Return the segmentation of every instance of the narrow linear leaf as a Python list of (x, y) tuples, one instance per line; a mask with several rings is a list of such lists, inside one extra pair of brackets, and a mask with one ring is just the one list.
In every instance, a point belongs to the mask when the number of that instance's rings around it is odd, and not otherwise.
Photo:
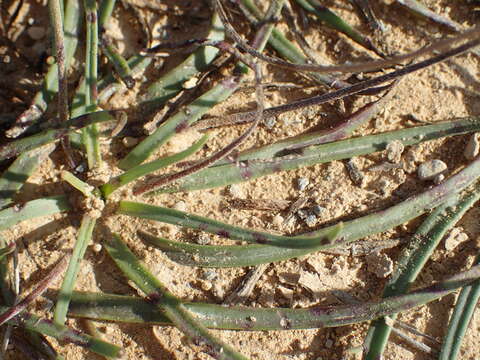
[[(400, 141), (406, 146), (421, 143), (429, 140), (472, 132), (480, 131), (480, 117), (469, 117), (461, 119), (438, 123), (431, 125), (415, 127), (378, 134), (354, 138), (308, 147), (292, 153), (292, 155), (267, 160), (257, 161), (248, 159), (263, 159), (265, 155), (271, 155), (270, 149), (272, 145), (267, 145), (264, 156), (264, 147), (238, 155), (237, 162), (208, 168), (190, 176), (183, 178), (173, 185), (156, 191), (163, 193), (172, 193), (182, 191), (190, 191), (218, 187), (251, 180), (263, 176), (282, 171), (291, 170), (322, 163), (354, 157), (384, 150), (389, 142), (396, 140)], [(294, 147), (296, 145), (292, 144), (288, 146)]]
[(22, 153), (56, 141), (68, 134), (92, 124), (110, 121), (114, 121), (115, 111), (98, 111), (71, 119), (64, 124), (59, 125), (58, 128), (42, 131), (41, 133), (10, 142), (0, 146), (0, 160), (12, 158)]
[[(480, 298), (480, 281), (476, 280), (475, 282), (464, 287), (462, 289), (456, 301), (454, 310), (450, 318), (447, 333), (444, 339), (438, 359), (441, 360), (454, 360), (458, 357), (462, 343), (463, 338), (470, 324)], [(476, 257), (475, 264), (480, 264), (480, 256)]]
[(54, 322), (58, 324), (64, 324), (65, 322), (72, 291), (73, 291), (78, 273), (80, 269), (81, 263), (92, 236), (93, 230), (97, 220), (87, 215), (84, 214), (72, 255), (59, 292), (54, 312)]
[(0, 230), (6, 229), (20, 222), (38, 217), (50, 215), (70, 210), (70, 206), (65, 195), (59, 195), (30, 201), (23, 204), (18, 204), (0, 211)]
[[(158, 105), (164, 104), (168, 100), (173, 97), (183, 89), (183, 84), (188, 80), (206, 69), (216, 57), (218, 53), (218, 49), (211, 46), (204, 46), (195, 51), (180, 64), (156, 81), (150, 85), (144, 98), (143, 102), (152, 102)], [(224, 30), (218, 15), (214, 13), (212, 17), (210, 30), (206, 39), (213, 41), (219, 41), (224, 40)]]
[[(190, 265), (210, 267), (229, 267), (250, 266), (295, 258), (313, 252), (347, 244), (353, 241), (373, 234), (382, 232), (409, 221), (436, 207), (455, 194), (461, 192), (477, 180), (480, 175), (480, 158), (478, 158), (468, 166), (442, 183), (417, 195), (412, 196), (402, 202), (387, 209), (352, 220), (344, 222), (339, 240), (331, 244), (323, 245), (308, 249), (290, 249), (271, 246), (259, 245), (229, 246), (212, 246), (177, 243), (165, 240), (158, 241), (156, 246), (168, 252), (176, 252), (173, 259)], [(203, 224), (203, 228), (198, 227), (198, 223), (190, 222), (188, 214), (180, 214), (169, 212), (169, 217), (162, 217), (162, 221), (174, 224), (181, 224), (186, 227), (193, 226), (202, 230), (209, 229), (210, 222)], [(330, 226), (308, 234), (313, 237), (325, 236), (334, 228)], [(238, 227), (237, 230), (248, 231)]]
[(47, 289), (50, 285), (53, 282), (62, 274), (65, 268), (67, 263), (66, 258), (62, 258), (54, 267), (53, 269), (46, 274), (42, 280), (38, 282), (28, 295), (23, 298), (23, 299), (13, 306), (4, 311), (0, 315), (0, 326), (4, 324), (19, 314), (38, 297), (42, 295)]
[[(97, 110), (97, 104), (98, 90), (97, 86), (98, 78), (98, 47), (99, 43), (98, 36), (98, 30), (97, 9), (96, 0), (84, 0), (85, 15), (86, 21), (86, 47), (85, 70), (85, 112), (89, 113)], [(92, 124), (82, 130), (82, 137), (87, 155), (88, 167), (92, 169), (101, 163), (101, 156), (98, 138), (99, 136), (98, 128), (96, 124)]]
[[(293, 63), (307, 64), (308, 59), (296, 45), (287, 39), (283, 33), (278, 29), (274, 27), (272, 34), (268, 40), (268, 44), (283, 58)], [(322, 84), (336, 88), (348, 86), (349, 84), (328, 74), (312, 73), (307, 74), (316, 81)], [(258, 22), (253, 25), (258, 25), (260, 21), (265, 17), (252, 0), (241, 0), (242, 5), (251, 12)]]
[[(235, 75), (225, 78), (212, 88), (194, 100), (194, 101), (161, 124), (156, 130), (139, 144), (123, 159), (119, 162), (118, 166), (123, 170), (127, 170), (142, 163), (152, 154), (155, 149), (162, 145), (176, 133), (180, 132), (195, 122), (216, 104), (220, 103), (230, 97), (240, 85), (243, 80), (243, 75), (247, 74), (248, 68), (242, 62), (238, 62), (235, 68)], [(253, 42), (254, 48), (262, 51), (271, 33), (272, 26), (268, 26), (263, 31), (258, 33)], [(283, 3), (279, 7), (281, 10)], [(256, 119), (256, 111), (254, 117)]]
[[(12, 137), (17, 137), (29, 128), (33, 124), (37, 122), (46, 110), (48, 105), (58, 91), (58, 74), (57, 63), (50, 65), (41, 88), (43, 89), (36, 94), (30, 107), (17, 118), (15, 125), (11, 129), (7, 131), (7, 136)], [(78, 42), (81, 24), (80, 5), (78, 0), (65, 0), (64, 30), (65, 38), (64, 42), (65, 52), (65, 66), (68, 69), (76, 49)]]
[(321, 22), (334, 29), (342, 33), (365, 48), (374, 52), (380, 56), (384, 57), (384, 54), (377, 49), (369, 38), (353, 28), (336, 14), (334, 12), (322, 5), (316, 0), (295, 0), (298, 4), (307, 11), (315, 15)]
[[(333, 142), (345, 138), (358, 128), (369, 121), (376, 116), (383, 107), (392, 97), (392, 88), (379, 99), (364, 106), (349, 116), (338, 125), (330, 129), (317, 131), (310, 133), (304, 134), (278, 141), (278, 142), (258, 148), (254, 148), (241, 152), (236, 158), (237, 160), (258, 159), (270, 159), (275, 157), (284, 156), (289, 153), (299, 153), (292, 150), (306, 148), (304, 147)], [(215, 164), (215, 167), (226, 163), (226, 160)]]
[[(409, 289), (441, 240), (449, 229), (455, 225), (480, 197), (480, 183), (476, 183), (459, 196), (455, 196), (447, 201), (432, 212), (419, 227), (400, 255), (393, 273), (384, 290), (383, 297), (395, 296), (406, 293)], [(364, 347), (368, 350), (365, 360), (374, 359), (381, 357), (389, 338), (391, 327), (387, 324), (386, 320), (382, 318), (374, 322), (371, 326), (368, 334), (364, 343)], [(396, 315), (392, 314), (390, 318), (395, 320)]]
[(23, 186), (27, 180), (37, 169), (50, 154), (54, 150), (55, 146), (51, 145), (47, 145), (47, 146), (27, 152), (22, 153), (4, 172), (0, 178), (0, 209), (13, 203), (13, 197)]
[(133, 202), (125, 201), (120, 201), (118, 213), (126, 215), (149, 219), (186, 227), (211, 233), (234, 240), (239, 240), (253, 243), (270, 245), (289, 248), (313, 248), (313, 247), (333, 245), (338, 238), (343, 239), (342, 223), (331, 227), (329, 230), (317, 237), (291, 237), (276, 235), (258, 231), (254, 231), (234, 226), (211, 219), (168, 208)]
[(234, 92), (238, 85), (235, 78), (228, 78), (218, 84), (171, 117), (159, 126), (156, 131), (141, 142), (124, 158), (120, 161), (118, 165), (121, 169), (128, 170), (140, 164), (150, 156), (157, 148), (165, 143), (176, 133), (180, 132), (197, 120), (212, 107), (226, 99)]
[[(445, 296), (461, 287), (469, 284), (480, 276), (480, 266), (475, 266), (469, 270), (432, 286), (420, 289), (405, 295), (386, 298), (376, 301), (348, 305), (316, 306), (305, 309), (275, 308), (264, 308), (240, 306), (226, 306), (203, 303), (183, 303), (184, 307), (195, 316), (202, 325), (211, 328), (221, 329), (258, 331), (277, 330), (311, 329), (342, 326), (371, 320), (383, 316), (417, 307)], [(83, 317), (95, 320), (119, 322), (152, 324), (171, 324), (171, 322), (158, 307), (138, 297), (99, 293), (79, 292), (73, 293), (69, 316)]]
[(128, 89), (132, 89), (135, 85), (135, 81), (133, 78), (132, 71), (127, 61), (118, 51), (113, 45), (111, 41), (106, 34), (102, 34), (101, 42), (102, 52), (108, 59), (113, 66), (116, 72), (122, 80)]
[(204, 326), (198, 323), (177, 297), (168, 291), (163, 284), (146, 269), (122, 241), (119, 236), (114, 235), (113, 238), (106, 246), (107, 251), (117, 265), (131, 281), (133, 281), (147, 296), (149, 302), (163, 311), (166, 317), (198, 345), (204, 345), (207, 353), (216, 359), (223, 360), (245, 360), (246, 358), (239, 354), (228, 345), (213, 337)]
[[(59, 341), (77, 345), (101, 355), (114, 358), (120, 358), (123, 352), (120, 347), (82, 333), (77, 330), (71, 329), (63, 325), (55, 324), (51, 320), (43, 319), (33, 314), (25, 312), (7, 322), (12, 325), (17, 326), (48, 336), (55, 338)], [(0, 312), (4, 312), (8, 307), (0, 307)]]
[(455, 31), (462, 31), (463, 27), (459, 24), (446, 17), (440, 15), (434, 12), (429, 9), (423, 4), (418, 1), (414, 0), (397, 0), (395, 1), (413, 13), (420, 17), (428, 19), (438, 24), (445, 26), (449, 29)]
[(208, 135), (206, 133), (201, 139), (185, 150), (176, 154), (150, 162), (145, 164), (139, 165), (116, 177), (109, 182), (101, 186), (101, 190), (104, 197), (107, 198), (113, 191), (139, 178), (172, 164), (180, 161), (192, 155), (202, 148), (208, 139)]

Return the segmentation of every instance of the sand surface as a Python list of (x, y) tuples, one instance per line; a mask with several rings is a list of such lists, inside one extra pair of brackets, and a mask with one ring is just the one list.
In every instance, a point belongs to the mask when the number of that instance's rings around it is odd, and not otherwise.
[[(178, 241), (197, 242), (201, 234), (170, 225), (112, 214), (111, 210), (119, 200), (127, 199), (180, 209), (236, 225), (279, 234), (296, 234), (385, 208), (432, 186), (432, 181), (421, 181), (416, 174), (417, 165), (432, 159), (440, 159), (448, 165), (446, 175), (453, 174), (468, 163), (463, 153), (470, 136), (466, 135), (407, 147), (400, 158), (404, 165), (381, 171), (368, 170), (387, 161), (385, 151), (353, 159), (364, 176), (361, 186), (351, 181), (344, 160), (275, 174), (231, 187), (155, 196), (133, 196), (129, 187), (116, 192), (111, 198), (83, 261), (76, 289), (137, 295), (103, 249), (96, 253), (92, 244), (101, 244), (110, 231), (120, 233), (133, 251), (170, 290), (184, 300), (222, 303), (248, 273), (249, 269), (203, 269), (177, 265), (160, 252), (146, 245), (135, 235), (139, 228)], [(348, 252), (338, 254), (318, 253), (269, 265), (244, 305), (260, 307), (302, 307), (339, 304), (346, 299), (368, 301), (378, 299), (388, 278), (388, 267), (394, 264), (402, 245), (379, 252), (354, 256)], [(465, 54), (454, 59), (408, 76), (395, 88), (392, 98), (374, 119), (356, 131), (353, 136), (360, 136), (479, 114), (479, 64), (477, 55)], [(318, 360), (323, 359), (360, 359), (360, 355), (348, 354), (347, 350), (362, 345), (368, 323), (331, 329), (257, 332), (212, 331), (220, 338), (252, 359)], [(18, 114), (28, 105), (45, 69), (40, 57), (49, 46), (46, 36), (34, 42), (27, 31), (33, 26), (48, 28), (48, 16), (45, 4), (27, 0), (9, 34), (19, 50), (32, 64), (27, 63), (8, 47), (0, 44), (0, 57), (4, 62), (0, 68), (0, 105), (2, 114)], [(27, 289), (73, 247), (81, 216), (77, 213), (40, 218), (20, 224), (2, 233), (7, 240), (16, 240), (19, 247), (20, 272), (22, 289)], [(124, 347), (127, 359), (205, 359), (180, 331), (175, 328), (103, 323), (98, 326), (105, 339)], [(164, 41), (182, 41), (206, 32), (211, 14), (203, 1), (161, 1), (131, 0), (139, 14), (152, 30), (152, 46)], [(376, 97), (358, 96), (347, 100), (287, 113), (277, 117), (273, 127), (262, 124), (241, 148), (264, 145), (286, 137), (334, 125)], [(374, 9), (387, 30), (371, 37), (389, 53), (402, 53), (416, 49), (451, 33), (444, 28), (418, 19), (392, 1), (373, 2)], [(467, 234), (452, 250), (442, 241), (413, 287), (425, 286), (469, 267), (478, 251), (480, 228), (478, 221), (479, 209), (475, 205), (456, 226), (457, 232)], [(303, 33), (319, 60), (334, 63), (352, 62), (376, 58), (375, 54), (311, 20)], [(60, 171), (66, 168), (62, 152), (58, 149), (44, 162), (19, 195), (19, 199), (28, 200), (65, 192), (73, 199), (80, 195), (60, 179)], [(138, 103), (147, 86), (187, 55), (180, 53), (169, 58), (157, 59), (138, 80), (136, 88), (115, 95), (103, 106), (108, 109), (129, 108), (129, 121), (142, 121), (142, 110)], [(427, 305), (402, 313), (398, 318), (441, 342), (456, 295), (450, 295)], [(131, 8), (127, 9), (119, 3), (106, 30), (126, 58), (138, 52), (145, 44), (145, 36)], [(266, 90), (266, 106), (273, 106), (326, 91), (298, 75), (282, 69), (263, 65), (264, 81), (297, 83), (306, 88)], [(289, 205), (302, 196), (307, 196), (305, 207), (322, 206), (321, 213), (310, 227), (296, 214), (293, 222), (286, 225), (282, 222), (285, 212), (280, 210), (240, 209), (232, 207), (231, 201), (237, 199), (286, 201)], [(479, 22), (478, 17), (468, 2), (429, 1), (427, 6), (467, 27)], [(122, 172), (115, 165), (128, 151), (120, 138), (102, 140), (104, 158), (103, 181)], [(255, 94), (246, 88), (211, 110), (208, 115), (220, 115), (255, 108)], [(245, 125), (212, 130), (209, 142), (195, 158), (201, 158), (226, 145), (245, 130)], [(385, 353), (385, 359), (430, 359), (431, 355), (419, 351), (393, 335)], [(460, 359), (477, 359), (480, 339), (480, 315), (477, 309), (462, 347)], [(355, 27), (367, 34), (372, 34), (348, 1), (327, 1), (327, 5)], [(184, 149), (201, 136), (197, 131), (187, 130), (159, 149), (152, 158), (168, 155)], [(420, 222), (415, 221), (366, 239), (369, 243), (395, 239), (407, 241)], [(100, 357), (74, 346), (51, 342), (67, 360), (96, 359)], [(228, 67), (216, 73), (201, 87), (206, 89), (232, 69)], [(211, 244), (232, 244), (228, 240), (213, 236), (201, 239)], [(39, 301), (31, 310), (45, 315), (45, 301)], [(310, 184), (301, 192), (298, 187), (298, 178), (307, 178)], [(77, 70), (71, 73), (70, 89), (76, 87)], [(81, 323), (70, 318), (67, 325), (81, 329)], [(439, 345), (412, 335), (437, 350)], [(287, 26), (282, 22), (277, 26), (289, 34)], [(14, 9), (16, 1), (10, 1), (7, 11)], [(10, 351), (10, 359), (24, 358)], [(244, 23), (237, 28), (247, 34)], [(254, 82), (250, 73), (245, 84)], [(75, 66), (79, 68), (83, 62), (77, 60)], [(3, 83), (8, 75), (8, 85)]]

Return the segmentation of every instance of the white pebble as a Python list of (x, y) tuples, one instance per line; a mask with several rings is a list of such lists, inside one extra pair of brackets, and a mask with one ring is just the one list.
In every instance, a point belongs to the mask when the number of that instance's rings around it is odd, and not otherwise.
[(176, 210), (181, 211), (185, 211), (187, 210), (187, 206), (185, 202), (184, 201), (180, 201), (176, 203), (173, 208)]
[(387, 160), (393, 163), (399, 163), (401, 159), (401, 156), (404, 150), (404, 146), (402, 142), (398, 140), (394, 140), (394, 141), (389, 142), (386, 147)]
[(305, 222), (307, 225), (307, 226), (311, 227), (315, 226), (315, 225), (317, 221), (317, 219), (315, 215), (308, 215), (305, 220)]
[(193, 77), (183, 83), (182, 87), (185, 89), (190, 89), (196, 86), (198, 82), (198, 79), (195, 77)]
[(304, 191), (309, 184), (309, 180), (306, 178), (301, 177), (297, 179), (297, 182), (298, 190), (303, 191)]
[(284, 221), (284, 219), (279, 213), (272, 218), (272, 224), (277, 227), (281, 227)]
[(447, 251), (451, 251), (455, 249), (459, 244), (467, 240), (468, 240), (468, 235), (461, 230), (462, 229), (457, 227), (452, 229), (445, 240), (445, 242), (444, 246)]
[(447, 165), (441, 160), (435, 159), (426, 162), (422, 164), (418, 167), (417, 172), (418, 177), (422, 180), (429, 180), (434, 178), (438, 175), (444, 172), (447, 168)]
[(95, 243), (92, 247), (92, 248), (95, 253), (99, 253), (102, 249), (102, 245), (97, 243)]
[(244, 197), (244, 193), (241, 186), (237, 184), (232, 184), (231, 186), (230, 184), (229, 191), (230, 195), (237, 198), (242, 198)]

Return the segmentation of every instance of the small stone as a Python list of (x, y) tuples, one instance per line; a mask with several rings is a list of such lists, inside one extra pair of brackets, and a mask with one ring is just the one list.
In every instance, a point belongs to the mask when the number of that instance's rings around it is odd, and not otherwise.
[(315, 226), (315, 225), (317, 221), (317, 219), (315, 215), (308, 215), (305, 220), (305, 222), (307, 225), (307, 226), (311, 227)]
[(282, 296), (284, 298), (290, 301), (294, 300), (293, 299), (294, 291), (288, 288), (281, 286), (277, 286), (277, 288), (276, 288)]
[(303, 287), (308, 290), (313, 294), (317, 294), (321, 292), (323, 289), (322, 284), (318, 275), (310, 272), (302, 272), (299, 279), (298, 283)]
[(312, 207), (312, 211), (315, 215), (320, 216), (327, 211), (327, 208), (323, 207), (319, 205), (315, 205)]
[(217, 279), (218, 278), (218, 274), (214, 271), (210, 270), (205, 270), (202, 276), (202, 278), (208, 281), (213, 281)]
[(201, 245), (205, 245), (209, 244), (210, 240), (210, 238), (207, 234), (201, 233), (201, 235), (200, 233), (196, 239), (196, 242)]
[(440, 174), (436, 176), (435, 177), (433, 180), (434, 184), (438, 185), (439, 184), (445, 179), (445, 175), (444, 174)]
[(306, 220), (309, 215), (308, 211), (304, 209), (301, 209), (297, 211), (297, 215), (300, 219), (305, 220)]
[(272, 218), (272, 224), (277, 227), (281, 227), (283, 225), (284, 219), (279, 213)]
[(367, 266), (369, 271), (373, 273), (379, 278), (385, 278), (393, 272), (393, 261), (385, 254), (377, 252), (373, 252), (366, 257)]
[(233, 184), (229, 186), (229, 192), (231, 196), (238, 198), (244, 198), (244, 193), (241, 186), (237, 184)]
[(213, 286), (211, 282), (205, 281), (201, 281), (200, 284), (201, 289), (205, 291), (207, 291), (211, 290)]
[(401, 156), (404, 150), (404, 146), (402, 142), (398, 140), (394, 140), (394, 141), (389, 142), (386, 147), (386, 153), (388, 161), (392, 163), (399, 163), (401, 159)]
[(195, 77), (193, 77), (183, 83), (182, 87), (185, 89), (190, 89), (194, 88), (197, 84), (198, 83), (198, 79)]
[(3, 63), (8, 64), (11, 62), (11, 59), (9, 55), (5, 55), (3, 58)]
[(351, 158), (350, 160), (345, 163), (346, 168), (349, 176), (351, 180), (355, 185), (363, 188), (365, 185), (365, 177), (364, 175), (358, 166), (355, 158)]
[(27, 29), (27, 34), (34, 40), (40, 40), (44, 38), (46, 34), (46, 30), (44, 27), (38, 26), (32, 26)]
[(253, 316), (249, 316), (248, 315), (247, 320), (252, 322), (256, 322), (258, 320)]
[(92, 246), (92, 250), (96, 253), (100, 253), (102, 249), (102, 245), (97, 243), (96, 243)]
[(127, 136), (122, 139), (122, 143), (126, 148), (130, 148), (134, 146), (138, 143), (139, 140), (136, 138), (131, 137)]
[(298, 190), (303, 191), (306, 189), (309, 184), (309, 180), (307, 178), (301, 177), (297, 179), (297, 184)]
[(264, 122), (265, 126), (269, 129), (271, 129), (275, 126), (276, 120), (276, 118), (274, 117), (269, 117), (264, 120)]
[(464, 153), (465, 158), (469, 160), (472, 160), (479, 154), (480, 150), (480, 143), (478, 137), (478, 133), (474, 133), (470, 138), (465, 148)]
[(280, 320), (280, 324), (282, 328), (288, 328), (289, 326), (289, 321), (285, 318), (282, 317)]
[(430, 180), (434, 178), (438, 175), (445, 171), (447, 169), (447, 165), (441, 160), (435, 159), (426, 162), (422, 164), (418, 167), (417, 172), (418, 177), (422, 180)]
[(331, 348), (333, 345), (333, 341), (331, 339), (327, 339), (325, 343), (325, 347), (327, 348)]
[(176, 210), (185, 212), (187, 210), (187, 206), (185, 202), (183, 201), (178, 201), (178, 202), (174, 204), (173, 208)]
[(451, 230), (445, 241), (445, 248), (448, 252), (453, 250), (461, 243), (468, 240), (468, 235), (461, 230), (461, 228), (456, 227)]

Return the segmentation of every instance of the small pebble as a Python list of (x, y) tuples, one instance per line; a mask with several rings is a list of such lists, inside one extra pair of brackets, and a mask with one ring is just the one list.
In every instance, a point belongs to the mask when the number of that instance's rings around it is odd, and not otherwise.
[(451, 251), (455, 249), (459, 244), (467, 240), (468, 240), (468, 235), (461, 230), (461, 228), (456, 227), (451, 230), (446, 239), (445, 242), (444, 246), (447, 251)]
[(265, 126), (269, 129), (272, 129), (274, 126), (276, 122), (276, 118), (274, 117), (269, 117), (264, 120), (264, 122)]
[(101, 252), (102, 248), (102, 245), (97, 243), (93, 245), (92, 248), (95, 253), (97, 253)]
[(185, 202), (186, 201), (178, 201), (178, 202), (174, 204), (173, 208), (176, 210), (181, 211), (185, 211), (187, 210), (187, 206)]
[(447, 165), (441, 160), (435, 159), (426, 162), (422, 164), (418, 167), (417, 172), (418, 177), (422, 180), (428, 180), (433, 179), (438, 175), (445, 171), (447, 169)]
[(5, 55), (3, 58), (3, 63), (7, 64), (11, 62), (11, 59), (9, 55)]
[(320, 216), (328, 210), (326, 208), (319, 205), (316, 205), (312, 207), (312, 210), (315, 215)]
[(315, 226), (315, 225), (317, 221), (317, 219), (315, 215), (308, 215), (305, 220), (305, 222), (307, 225), (307, 226), (311, 227)]
[(210, 240), (210, 238), (207, 234), (201, 233), (201, 235), (200, 233), (196, 239), (196, 242), (201, 245), (205, 245), (209, 244)]
[(306, 220), (309, 215), (308, 211), (304, 209), (301, 209), (297, 211), (297, 215), (300, 219), (305, 220)]
[(377, 252), (373, 252), (366, 257), (367, 267), (368, 267), (368, 271), (373, 273), (379, 278), (385, 278), (393, 272), (393, 262), (390, 257), (385, 254)]
[(203, 278), (204, 279), (208, 281), (213, 281), (218, 278), (218, 274), (214, 271), (210, 270), (206, 270), (206, 272), (205, 270), (202, 276)]
[(200, 284), (201, 289), (205, 291), (207, 291), (211, 290), (213, 286), (211, 282), (205, 281), (201, 281)]
[(193, 77), (183, 83), (182, 87), (185, 89), (190, 89), (194, 88), (197, 84), (198, 83), (198, 79), (195, 77)]
[(127, 136), (122, 139), (122, 143), (126, 148), (130, 148), (134, 146), (138, 143), (139, 140), (136, 138), (131, 137)]
[(297, 184), (298, 190), (303, 191), (304, 191), (309, 184), (309, 180), (307, 178), (301, 177), (297, 179)]
[(345, 163), (349, 177), (356, 186), (363, 187), (365, 186), (365, 177), (361, 170), (359, 168), (356, 162), (356, 158), (351, 158), (350, 160)]
[(331, 339), (327, 339), (325, 343), (325, 347), (327, 348), (331, 348), (333, 345), (333, 341)]
[(231, 196), (238, 198), (242, 198), (244, 197), (244, 193), (241, 186), (237, 184), (233, 184), (229, 186), (229, 192)]
[(284, 219), (279, 213), (272, 218), (272, 224), (277, 227), (281, 227), (283, 225)]
[(283, 328), (287, 328), (289, 325), (289, 321), (285, 318), (281, 318), (280, 320), (280, 324), (282, 327)]
[(465, 158), (469, 160), (472, 160), (479, 154), (480, 150), (480, 143), (478, 137), (478, 133), (474, 133), (470, 138), (465, 148), (464, 153)]
[(32, 26), (27, 29), (27, 34), (34, 40), (40, 40), (44, 38), (46, 34), (46, 30), (44, 27), (38, 26)]
[(389, 142), (386, 147), (386, 153), (388, 161), (392, 163), (399, 163), (401, 159), (401, 156), (404, 150), (404, 146), (402, 142), (398, 140), (394, 140), (394, 141)]
[(434, 184), (438, 185), (439, 184), (445, 179), (445, 178), (444, 174), (440, 174), (436, 176), (435, 177), (433, 180)]

